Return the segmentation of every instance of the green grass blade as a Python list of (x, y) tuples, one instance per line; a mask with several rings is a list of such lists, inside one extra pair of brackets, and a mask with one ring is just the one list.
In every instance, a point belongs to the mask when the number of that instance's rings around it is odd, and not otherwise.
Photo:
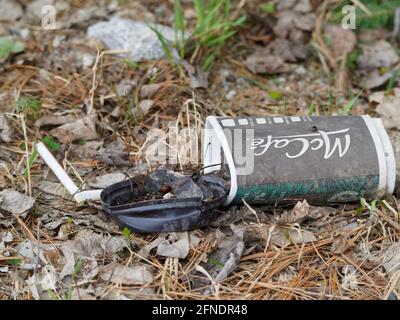
[[(32, 167), (34, 162), (36, 161), (38, 153), (36, 147), (33, 149), (28, 161), (29, 171)], [(28, 177), (28, 168), (26, 168), (23, 173), (24, 177)]]
[(206, 15), (205, 12), (205, 7), (203, 1), (204, 0), (194, 0), (195, 10), (197, 14), (197, 27), (203, 24)]
[[(175, 0), (175, 41), (176, 47), (178, 50), (177, 46), (179, 45), (180, 49), (180, 55), (181, 59), (184, 59), (185, 33), (184, 16), (183, 18), (182, 1), (180, 0)], [(180, 35), (180, 42), (179, 39), (179, 33)]]
[(171, 51), (169, 45), (168, 41), (164, 36), (156, 27), (152, 26), (149, 24), (147, 24), (150, 29), (155, 33), (161, 44), (165, 55), (166, 55), (167, 59), (171, 61), (172, 63), (173, 59), (173, 56)]
[(397, 69), (395, 70), (394, 70), (389, 82), (387, 86), (386, 92), (386, 96), (390, 96), (392, 93), (392, 92), (394, 85), (399, 73), (399, 70)]

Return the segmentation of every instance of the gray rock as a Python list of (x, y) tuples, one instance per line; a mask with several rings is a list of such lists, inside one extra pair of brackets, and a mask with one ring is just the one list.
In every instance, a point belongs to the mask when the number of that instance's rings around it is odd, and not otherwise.
[[(136, 21), (115, 17), (107, 22), (100, 22), (93, 25), (88, 28), (87, 33), (88, 36), (103, 41), (108, 48), (112, 50), (126, 50), (129, 52), (120, 55), (126, 57), (136, 62), (146, 60), (157, 60), (164, 57), (164, 52), (161, 44), (154, 31), (144, 22)], [(174, 42), (175, 34), (174, 30), (172, 28), (165, 26), (151, 23), (170, 43)], [(190, 36), (187, 33), (185, 37)]]
[(43, 17), (42, 8), (45, 6), (51, 5), (53, 6), (55, 1), (53, 0), (34, 0), (29, 3), (26, 9), (27, 13), (27, 15), (30, 21), (38, 22)]
[(3, 20), (14, 21), (18, 19), (22, 16), (23, 13), (21, 5), (17, 2), (12, 0), (0, 0), (0, 9), (1, 7), (0, 14), (0, 20)]

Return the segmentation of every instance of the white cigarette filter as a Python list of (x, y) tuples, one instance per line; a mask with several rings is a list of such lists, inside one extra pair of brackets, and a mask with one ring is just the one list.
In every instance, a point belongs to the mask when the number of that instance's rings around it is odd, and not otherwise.
[(67, 190), (74, 198), (78, 203), (88, 200), (100, 200), (100, 194), (102, 190), (87, 190), (79, 191), (78, 187), (65, 171), (43, 143), (39, 142), (36, 146), (37, 151), (52, 171)]

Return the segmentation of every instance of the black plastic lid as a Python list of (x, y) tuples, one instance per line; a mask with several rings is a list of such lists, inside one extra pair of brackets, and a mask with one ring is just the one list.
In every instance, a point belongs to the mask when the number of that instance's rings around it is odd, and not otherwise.
[(113, 217), (121, 227), (127, 227), (135, 232), (141, 233), (164, 232), (175, 232), (191, 230), (207, 226), (211, 221), (215, 220), (219, 213), (214, 210), (223, 205), (226, 199), (227, 193), (223, 184), (212, 176), (205, 175), (199, 177), (196, 183), (200, 183), (211, 191), (214, 196), (210, 199), (203, 200), (199, 197), (187, 198), (179, 198), (148, 200), (137, 202), (130, 202), (136, 197), (144, 193), (133, 180), (126, 180), (112, 185), (104, 189), (101, 194), (101, 199), (104, 210)]

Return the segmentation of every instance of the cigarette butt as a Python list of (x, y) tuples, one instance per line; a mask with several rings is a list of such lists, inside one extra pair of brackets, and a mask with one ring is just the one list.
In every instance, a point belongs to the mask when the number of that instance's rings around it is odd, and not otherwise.
[(100, 200), (100, 194), (102, 190), (89, 190), (79, 191), (78, 187), (68, 175), (43, 143), (39, 142), (36, 146), (37, 151), (59, 180), (67, 190), (74, 198), (78, 203), (88, 200)]

